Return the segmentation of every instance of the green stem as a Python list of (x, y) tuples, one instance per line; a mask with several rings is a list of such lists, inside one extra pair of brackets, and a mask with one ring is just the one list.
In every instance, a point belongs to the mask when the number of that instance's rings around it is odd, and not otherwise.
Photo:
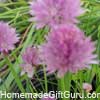
[(7, 56), (5, 57), (11, 71), (14, 77), (17, 84), (21, 91), (21, 92), (25, 93), (25, 91), (19, 77), (18, 76), (16, 72), (13, 67), (12, 63), (10, 62), (8, 57)]
[[(67, 73), (64, 77), (58, 80), (58, 89), (63, 93), (67, 91), (70, 92), (71, 82), (71, 73)], [(64, 100), (70, 100), (70, 98), (64, 98), (66, 97), (60, 99)], [(63, 94), (63, 96), (64, 96), (64, 95)]]
[(43, 66), (44, 74), (45, 86), (45, 91), (48, 92), (48, 87), (47, 82), (48, 84), (47, 79), (47, 78), (45, 66)]

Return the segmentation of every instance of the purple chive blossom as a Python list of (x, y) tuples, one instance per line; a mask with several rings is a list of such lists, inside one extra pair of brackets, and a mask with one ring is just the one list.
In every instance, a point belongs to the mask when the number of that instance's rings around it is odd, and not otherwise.
[(0, 52), (8, 52), (9, 50), (13, 50), (15, 48), (14, 44), (15, 44), (19, 41), (19, 37), (17, 37), (16, 30), (10, 26), (9, 27), (8, 23), (0, 22)]
[(81, 5), (80, 0), (35, 0), (35, 1), (33, 0), (30, 4), (30, 13), (33, 17), (31, 18), (31, 22), (32, 21), (36, 22), (36, 26), (37, 28), (41, 28), (47, 25), (51, 28), (56, 27), (54, 26), (58, 26), (62, 24), (75, 23), (77, 23), (78, 22), (76, 18), (85, 11), (81, 8)]
[(41, 46), (40, 47), (40, 56), (43, 62), (43, 63), (47, 65), (47, 70), (51, 73), (56, 71), (58, 72), (58, 76), (63, 76), (67, 71), (75, 73), (79, 70), (86, 68), (90, 68), (90, 64), (96, 64), (98, 63), (97, 59), (96, 61), (97, 55), (92, 53), (95, 51), (95, 43), (92, 42), (90, 37), (85, 37), (82, 31), (77, 28), (76, 27), (72, 25), (67, 25), (69, 26), (63, 26), (56, 29), (50, 33), (48, 35), (46, 38), (46, 43), (45, 43)]
[(28, 49), (27, 47), (25, 51), (22, 56), (22, 57), (25, 63), (27, 63), (33, 65), (37, 65), (39, 62), (38, 55), (38, 51), (36, 47), (28, 47)]
[(27, 73), (29, 77), (32, 77), (33, 75), (33, 71), (35, 66), (39, 64), (38, 52), (36, 47), (28, 47), (28, 49), (27, 47), (25, 51), (22, 55), (22, 58), (24, 62), (21, 66), (22, 68), (22, 73), (21, 74)]
[(92, 89), (92, 85), (88, 83), (83, 83), (83, 88), (86, 92), (90, 92)]
[(21, 72), (21, 76), (25, 74), (26, 72), (28, 76), (30, 78), (32, 78), (34, 73), (34, 69), (32, 65), (30, 64), (29, 64), (23, 63), (25, 64), (21, 64), (22, 71)]

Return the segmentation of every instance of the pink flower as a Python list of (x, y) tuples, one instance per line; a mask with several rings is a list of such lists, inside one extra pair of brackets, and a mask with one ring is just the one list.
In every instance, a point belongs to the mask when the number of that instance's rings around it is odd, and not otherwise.
[(77, 22), (76, 16), (77, 17), (85, 11), (81, 8), (81, 5), (80, 0), (38, 0), (34, 1), (34, 0), (30, 3), (30, 13), (33, 17), (32, 16), (31, 21), (35, 21), (36, 22), (36, 26), (37, 28), (41, 28), (47, 25), (51, 28), (55, 28), (53, 27), (58, 26), (62, 24), (74, 23), (78, 23)]
[(9, 27), (8, 23), (0, 22), (0, 51), (3, 52), (3, 51), (8, 52), (9, 50), (13, 50), (15, 48), (14, 44), (16, 44), (18, 42), (19, 38), (18, 36), (17, 38), (16, 30), (10, 26)]
[(39, 63), (38, 52), (37, 48), (35, 47), (28, 47), (28, 49), (27, 47), (25, 51), (22, 55), (23, 61), (26, 63), (33, 65), (33, 66), (38, 64)]
[(21, 64), (22, 71), (21, 72), (21, 76), (25, 74), (26, 72), (28, 76), (30, 78), (32, 78), (34, 73), (34, 69), (32, 65), (30, 64)]
[(96, 61), (97, 55), (92, 53), (95, 51), (95, 47), (93, 42), (92, 42), (90, 37), (85, 37), (83, 32), (81, 31), (76, 27), (72, 25), (67, 25), (69, 26), (63, 26), (56, 29), (50, 33), (48, 35), (46, 38), (46, 43), (45, 43), (41, 46), (40, 47), (40, 56), (43, 62), (43, 63), (47, 65), (47, 70), (51, 73), (56, 71), (58, 72), (58, 76), (62, 76), (67, 72), (69, 71), (74, 73), (82, 69), (91, 67), (90, 66), (90, 64), (96, 64), (98, 63), (97, 59)]
[(92, 89), (92, 85), (88, 83), (83, 83), (83, 88), (86, 92), (90, 92)]
[(28, 49), (27, 47), (25, 51), (22, 55), (22, 58), (24, 62), (22, 65), (21, 63), (22, 71), (21, 75), (24, 75), (22, 74), (27, 73), (30, 78), (33, 76), (33, 71), (36, 65), (37, 66), (39, 64), (38, 51), (36, 47), (28, 47)]

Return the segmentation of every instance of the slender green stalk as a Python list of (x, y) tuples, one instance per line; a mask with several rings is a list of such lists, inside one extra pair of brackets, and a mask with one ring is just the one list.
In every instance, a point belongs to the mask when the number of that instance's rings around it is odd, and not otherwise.
[[(59, 89), (62, 93), (66, 92), (66, 91), (70, 93), (71, 83), (71, 73), (68, 72), (64, 77), (58, 80), (58, 91)], [(61, 100), (70, 100), (70, 97), (65, 98), (63, 94), (64, 99), (63, 97)]]
[(47, 78), (46, 69), (44, 65), (43, 67), (44, 74), (44, 78), (45, 82), (44, 80), (45, 84), (45, 92), (48, 93), (48, 83)]

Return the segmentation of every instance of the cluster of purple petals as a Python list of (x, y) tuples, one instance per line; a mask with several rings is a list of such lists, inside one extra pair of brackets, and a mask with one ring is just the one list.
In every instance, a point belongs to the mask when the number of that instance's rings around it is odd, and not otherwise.
[(13, 50), (15, 48), (15, 44), (19, 41), (19, 37), (17, 36), (15, 28), (12, 28), (9, 24), (4, 22), (0, 22), (0, 52), (8, 52), (9, 50)]
[(77, 17), (84, 13), (84, 11), (82, 7), (81, 8), (81, 4), (80, 0), (32, 0), (34, 1), (30, 2), (30, 13), (32, 16), (32, 18), (30, 20), (34, 22), (36, 22), (35, 25), (38, 29), (41, 28), (45, 27), (43, 26), (48, 26), (49, 28), (53, 28), (60, 25), (65, 24), (72, 23), (70, 24), (76, 23), (78, 22)]
[(90, 37), (86, 37), (83, 32), (73, 25), (67, 25), (69, 26), (64, 26), (60, 27), (49, 33), (46, 37), (46, 41), (40, 48), (40, 56), (43, 62), (43, 63), (47, 65), (47, 70), (51, 73), (57, 71), (58, 75), (59, 76), (63, 76), (66, 72), (70, 72), (74, 73), (78, 71), (79, 70), (86, 68), (90, 68), (91, 63), (92, 64), (96, 64), (98, 63), (96, 57), (97, 59), (97, 55), (95, 54), (93, 54), (95, 50), (95, 43), (91, 41), (91, 39)]

